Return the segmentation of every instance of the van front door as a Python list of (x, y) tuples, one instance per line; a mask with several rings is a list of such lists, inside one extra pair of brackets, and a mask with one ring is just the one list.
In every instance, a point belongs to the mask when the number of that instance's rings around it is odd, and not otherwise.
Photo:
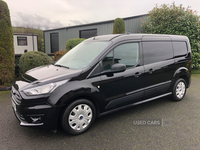
[(110, 109), (116, 108), (132, 103), (141, 99), (144, 95), (144, 77), (143, 72), (144, 74), (144, 67), (139, 63), (141, 62), (140, 58), (139, 43), (126, 43), (120, 45), (116, 47), (102, 60), (103, 72), (109, 72), (109, 69), (110, 71), (112, 65), (117, 63), (124, 64), (126, 65), (126, 69), (124, 72), (116, 73), (109, 73), (101, 76), (101, 80), (102, 80), (100, 87), (100, 91), (104, 98), (105, 104), (105, 109), (109, 110)]

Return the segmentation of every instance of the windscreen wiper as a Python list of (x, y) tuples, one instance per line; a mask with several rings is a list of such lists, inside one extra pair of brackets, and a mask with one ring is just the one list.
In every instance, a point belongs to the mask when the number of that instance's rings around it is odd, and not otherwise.
[(54, 66), (63, 67), (69, 69), (69, 67), (61, 65), (55, 64), (54, 65)]

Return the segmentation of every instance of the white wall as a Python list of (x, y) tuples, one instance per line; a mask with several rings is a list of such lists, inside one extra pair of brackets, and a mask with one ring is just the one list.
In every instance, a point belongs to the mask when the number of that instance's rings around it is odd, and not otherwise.
[[(14, 34), (13, 36), (14, 44), (14, 48), (15, 54), (23, 54), (24, 52), (24, 50), (31, 51), (38, 51), (38, 42), (37, 35), (20, 34), (19, 34)], [(19, 46), (17, 41), (17, 37), (27, 37), (27, 45), (25, 46)]]

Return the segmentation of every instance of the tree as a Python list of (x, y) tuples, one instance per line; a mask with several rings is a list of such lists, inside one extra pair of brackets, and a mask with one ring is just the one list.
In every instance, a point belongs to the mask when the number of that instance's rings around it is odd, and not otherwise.
[(14, 59), (15, 57), (14, 52), (13, 37), (13, 33), (10, 19), (10, 15), (9, 10), (7, 5), (4, 1), (0, 0), (0, 85), (4, 85), (6, 86), (11, 85), (12, 82), (14, 78)]
[(69, 39), (66, 43), (66, 50), (69, 51), (70, 50), (80, 43), (86, 39), (84, 38), (75, 38), (73, 39)]
[(175, 6), (175, 3), (172, 3), (172, 5), (168, 5), (164, 4), (159, 7), (158, 6), (154, 7), (152, 11), (149, 12), (149, 16), (147, 20), (142, 22), (144, 23), (142, 25), (143, 31), (146, 33), (159, 34), (169, 34), (180, 35), (184, 35), (188, 37), (190, 41), (192, 52), (193, 66), (191, 68), (196, 69), (200, 68), (200, 42), (199, 44), (200, 38), (200, 25), (199, 16), (198, 16), (196, 11), (192, 11), (189, 6), (186, 8), (181, 5), (179, 6)]
[(125, 33), (125, 25), (123, 19), (119, 18), (117, 18), (114, 20), (113, 29), (113, 34), (121, 34)]

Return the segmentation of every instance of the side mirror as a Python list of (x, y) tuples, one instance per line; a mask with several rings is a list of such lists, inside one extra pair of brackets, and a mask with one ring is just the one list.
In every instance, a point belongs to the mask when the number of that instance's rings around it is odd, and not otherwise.
[(112, 73), (124, 72), (126, 69), (126, 65), (125, 64), (121, 64), (117, 63), (117, 64), (112, 65), (111, 70)]
[(105, 75), (109, 77), (113, 76), (113, 72), (114, 73), (124, 72), (126, 69), (126, 65), (124, 64), (118, 64), (120, 63), (112, 65), (110, 70), (104, 71), (99, 74), (93, 75), (96, 76), (101, 75)]

